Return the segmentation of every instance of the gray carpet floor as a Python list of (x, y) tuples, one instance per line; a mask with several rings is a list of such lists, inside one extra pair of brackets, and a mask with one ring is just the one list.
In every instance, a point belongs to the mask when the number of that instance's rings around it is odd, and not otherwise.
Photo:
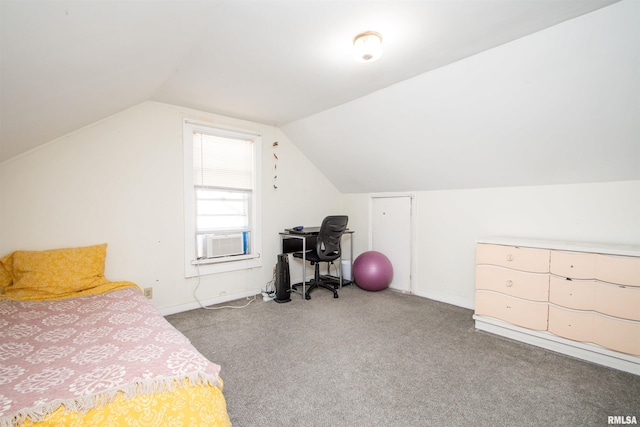
[[(338, 426), (608, 426), (609, 416), (635, 416), (640, 424), (640, 376), (589, 363), (522, 343), (475, 330), (471, 310), (392, 291), (368, 292), (354, 286), (342, 288), (338, 300), (323, 289), (315, 290), (309, 302), (294, 294), (290, 303), (263, 302), (261, 297), (243, 309), (195, 310), (168, 316), (167, 320), (187, 336), (204, 355), (221, 366), (229, 415), (235, 427)], [(243, 305), (244, 300), (225, 305)]]

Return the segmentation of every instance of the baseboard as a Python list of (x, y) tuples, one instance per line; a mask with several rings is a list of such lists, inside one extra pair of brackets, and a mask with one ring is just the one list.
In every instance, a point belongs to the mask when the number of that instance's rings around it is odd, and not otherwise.
[(640, 357), (617, 352), (592, 344), (573, 341), (545, 332), (526, 329), (496, 319), (474, 315), (475, 325), (477, 329), (495, 334), (560, 353), (634, 374), (640, 376)]
[[(202, 305), (206, 306), (220, 304), (227, 302), (258, 295), (261, 293), (261, 288), (240, 293), (212, 298), (201, 301)], [(158, 308), (159, 312), (164, 316), (201, 308), (201, 304), (196, 301), (189, 303), (170, 307)]]
[(418, 296), (430, 299), (449, 304), (473, 310), (474, 308), (474, 301), (452, 296), (421, 291), (412, 291), (412, 294)]

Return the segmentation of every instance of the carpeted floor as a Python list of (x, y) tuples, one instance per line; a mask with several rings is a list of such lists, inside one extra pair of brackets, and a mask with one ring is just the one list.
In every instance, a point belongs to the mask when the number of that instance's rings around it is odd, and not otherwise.
[[(244, 309), (196, 310), (166, 317), (209, 359), (221, 365), (229, 414), (235, 427), (338, 426), (608, 426), (609, 416), (635, 416), (640, 423), (640, 376), (604, 367), (475, 330), (471, 310), (388, 290), (372, 293), (350, 286), (340, 290), (340, 298), (334, 299), (328, 291), (317, 289), (308, 302), (295, 295), (290, 303), (263, 302), (261, 297)], [(237, 301), (227, 305), (241, 305), (246, 301)]]

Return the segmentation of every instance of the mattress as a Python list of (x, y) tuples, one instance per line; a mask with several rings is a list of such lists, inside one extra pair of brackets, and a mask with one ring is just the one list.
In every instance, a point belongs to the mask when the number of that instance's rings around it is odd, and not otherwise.
[(127, 286), (96, 294), (50, 300), (0, 300), (0, 426), (122, 426), (230, 426), (218, 366), (208, 360), (191, 345), (187, 338), (169, 324), (135, 286)]

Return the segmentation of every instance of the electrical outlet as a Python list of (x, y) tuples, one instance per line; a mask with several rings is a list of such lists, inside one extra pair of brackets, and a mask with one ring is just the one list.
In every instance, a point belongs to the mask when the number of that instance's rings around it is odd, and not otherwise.
[(153, 297), (153, 289), (152, 287), (148, 287), (143, 289), (144, 296), (149, 299), (152, 299)]

